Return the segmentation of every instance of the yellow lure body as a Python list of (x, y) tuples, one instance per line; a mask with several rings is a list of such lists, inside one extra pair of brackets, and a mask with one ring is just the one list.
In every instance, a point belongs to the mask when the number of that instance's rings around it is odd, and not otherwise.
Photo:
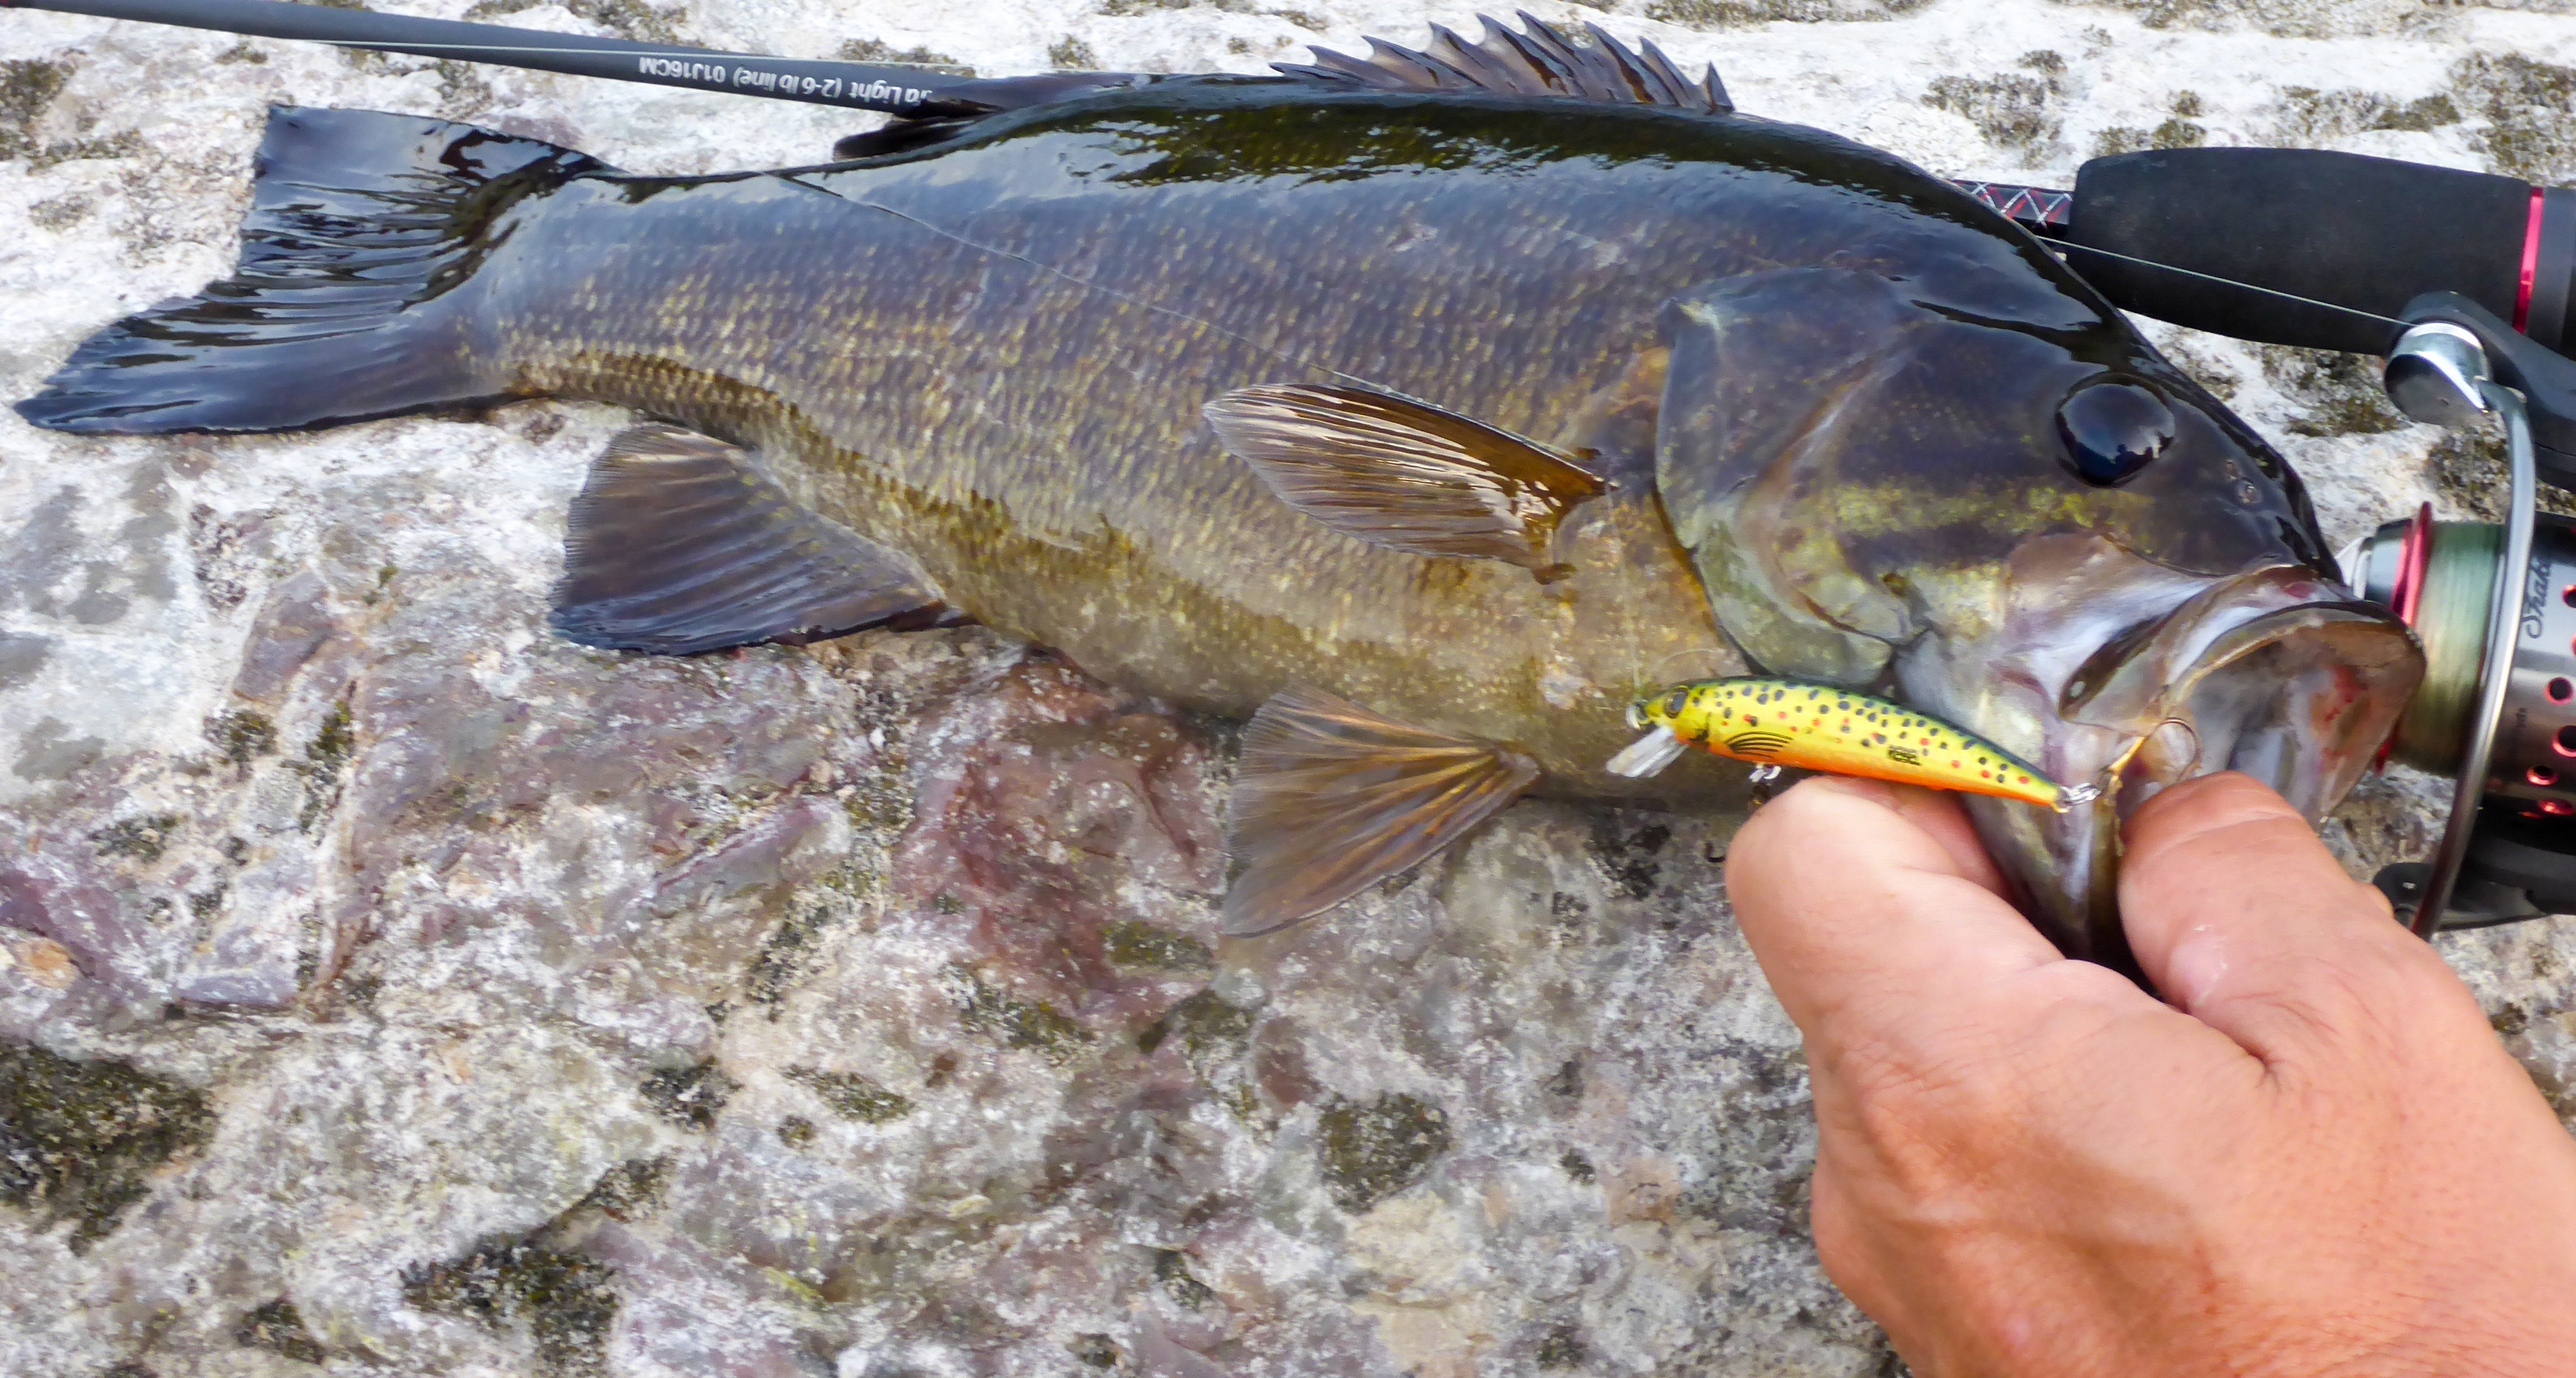
[(1621, 758), (1646, 768), (1630, 771), (1614, 760), (1612, 770), (1651, 775), (1685, 743), (1764, 766), (1780, 766), (2014, 799), (2061, 811), (2097, 797), (2091, 786), (2064, 786), (1987, 740), (1887, 700), (1832, 687), (1788, 679), (1747, 677), (1692, 682), (1635, 701), (1629, 712), (1631, 726), (1668, 731), (1677, 743), (1653, 733)]

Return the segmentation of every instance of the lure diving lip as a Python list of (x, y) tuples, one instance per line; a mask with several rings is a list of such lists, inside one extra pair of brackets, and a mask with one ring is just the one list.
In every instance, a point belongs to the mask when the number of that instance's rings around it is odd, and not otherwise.
[(1608, 761), (1608, 770), (1636, 779), (1664, 770), (1690, 744), (1767, 769), (1790, 767), (2014, 799), (2063, 812), (2098, 799), (2098, 786), (2062, 784), (1983, 738), (1887, 700), (1826, 685), (1779, 678), (1743, 677), (1690, 682), (1633, 701), (1627, 721), (1647, 734)]

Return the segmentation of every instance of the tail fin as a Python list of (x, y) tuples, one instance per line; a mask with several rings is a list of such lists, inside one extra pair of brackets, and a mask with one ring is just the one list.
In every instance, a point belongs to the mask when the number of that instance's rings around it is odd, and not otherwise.
[(34, 425), (74, 432), (272, 431), (312, 427), (491, 398), (501, 387), (471, 351), (457, 292), (495, 241), (496, 224), (517, 204), (583, 173), (614, 170), (584, 154), (463, 124), (377, 112), (273, 107), (255, 168), (252, 202), (236, 272), (193, 298), (123, 319), (82, 344), (41, 393), (16, 407)]

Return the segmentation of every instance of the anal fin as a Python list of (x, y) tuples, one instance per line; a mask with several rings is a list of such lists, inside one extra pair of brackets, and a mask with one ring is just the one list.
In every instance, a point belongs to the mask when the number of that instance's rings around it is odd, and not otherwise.
[(908, 560), (803, 508), (754, 468), (743, 450), (670, 425), (632, 427), (612, 440), (569, 510), (565, 574), (555, 590), (551, 625), (562, 636), (584, 645), (685, 655), (764, 642), (801, 644), (880, 625), (923, 626), (954, 619), (924, 574)]
[(1387, 719), (1320, 690), (1291, 688), (1268, 699), (1247, 728), (1230, 810), (1229, 848), (1247, 864), (1225, 896), (1222, 931), (1235, 937), (1269, 932), (1321, 911), (1383, 878), (1403, 873), (1507, 805), (1537, 780), (1540, 771), (1529, 758), (1494, 744), (1437, 733)]

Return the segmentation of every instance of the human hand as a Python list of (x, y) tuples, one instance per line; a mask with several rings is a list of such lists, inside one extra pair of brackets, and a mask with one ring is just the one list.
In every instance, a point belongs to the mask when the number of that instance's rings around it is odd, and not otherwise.
[(2004, 885), (1953, 799), (1855, 779), (1811, 779), (1759, 810), (1730, 847), (1727, 881), (1743, 931), (1806, 1043), (1819, 1130), (1812, 1224), (1826, 1270), (1923, 1376), (2576, 1374), (2576, 1144), (2496, 1038), (2466, 988), (2371, 888), (2350, 881), (2297, 813), (2266, 787), (2232, 773), (2186, 782), (2149, 801), (2129, 823), (2120, 892), (2126, 933), (2166, 1005), (2104, 967), (2065, 959), (2000, 897)]

